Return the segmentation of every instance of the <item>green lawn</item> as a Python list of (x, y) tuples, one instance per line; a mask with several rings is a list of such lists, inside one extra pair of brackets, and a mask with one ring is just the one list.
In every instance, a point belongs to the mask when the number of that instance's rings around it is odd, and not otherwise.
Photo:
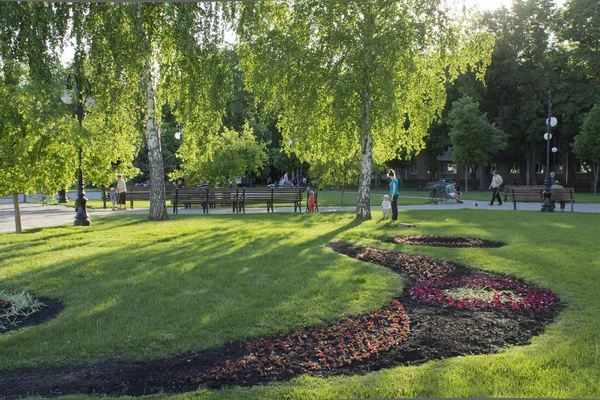
[[(78, 362), (93, 363), (107, 357), (150, 358), (215, 347), (229, 341), (273, 334), (286, 330), (331, 323), (343, 317), (361, 314), (386, 304), (403, 290), (402, 278), (386, 268), (353, 260), (333, 252), (325, 244), (336, 239), (391, 249), (401, 249), (496, 272), (513, 275), (554, 291), (567, 305), (554, 324), (529, 346), (508, 348), (495, 355), (467, 356), (429, 362), (420, 366), (393, 368), (360, 376), (328, 378), (300, 377), (289, 382), (250, 388), (236, 388), (161, 397), (168, 398), (274, 398), (300, 399), (386, 397), (600, 397), (600, 261), (597, 250), (599, 214), (541, 213), (518, 211), (509, 213), (484, 210), (453, 210), (445, 211), (400, 211), (400, 221), (417, 224), (417, 229), (405, 230), (374, 220), (360, 223), (353, 219), (353, 213), (278, 214), (203, 216), (179, 215), (166, 222), (149, 223), (144, 216), (121, 214), (116, 217), (96, 217), (90, 229), (70, 226), (32, 230), (24, 234), (0, 234), (0, 290), (25, 291), (62, 301), (66, 310), (49, 323), (0, 335), (0, 369), (7, 369)], [(377, 239), (400, 233), (472, 236), (503, 241), (509, 245), (496, 249), (452, 249), (393, 245)]]

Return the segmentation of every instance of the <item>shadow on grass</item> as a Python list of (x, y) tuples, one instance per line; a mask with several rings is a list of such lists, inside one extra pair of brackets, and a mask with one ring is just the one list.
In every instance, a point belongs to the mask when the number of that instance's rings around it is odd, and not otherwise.
[[(149, 222), (144, 215), (100, 220), (84, 232), (63, 228), (45, 229), (38, 233), (43, 236), (23, 243), (0, 245), (10, 250), (5, 262), (9, 264), (26, 256), (42, 259), (47, 252), (59, 257), (41, 261), (39, 266), (31, 269), (25, 268), (11, 276), (11, 288), (23, 287), (37, 295), (47, 296), (65, 303), (65, 311), (52, 323), (36, 327), (39, 332), (27, 331), (20, 339), (33, 345), (42, 334), (50, 344), (39, 358), (98, 360), (118, 355), (136, 358), (153, 357), (193, 349), (215, 347), (231, 340), (273, 333), (296, 326), (310, 314), (314, 324), (324, 323), (318, 315), (328, 315), (330, 310), (311, 311), (311, 301), (317, 298), (321, 305), (335, 304), (352, 273), (340, 276), (329, 270), (335, 256), (323, 246), (341, 233), (359, 226), (362, 222), (353, 219), (321, 231), (319, 218), (282, 214), (277, 216), (256, 215), (194, 216), (178, 216), (161, 223)], [(81, 338), (81, 344), (65, 346), (64, 332), (71, 332)], [(291, 265), (302, 273), (282, 274), (282, 270)], [(312, 235), (302, 236), (298, 230), (311, 229)], [(62, 238), (53, 246), (52, 237), (57, 234)], [(265, 232), (255, 228), (264, 225), (269, 218)], [(222, 332), (222, 335), (209, 335), (202, 332)], [(260, 314), (251, 311), (257, 307), (265, 311)], [(358, 275), (362, 274), (360, 265), (354, 272)], [(201, 228), (204, 220), (209, 228)]]

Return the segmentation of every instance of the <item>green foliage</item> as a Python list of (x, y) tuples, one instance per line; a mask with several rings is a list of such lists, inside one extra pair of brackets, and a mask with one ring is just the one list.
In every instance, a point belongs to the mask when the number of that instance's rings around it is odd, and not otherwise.
[(72, 121), (65, 119), (59, 98), (59, 88), (55, 80), (58, 73), (56, 51), (66, 31), (64, 16), (66, 6), (61, 4), (1, 3), (0, 8), (0, 65), (2, 69), (0, 76), (0, 195), (16, 192), (38, 192), (50, 194), (72, 182), (74, 177), (74, 154), (69, 127)]
[(474, 101), (471, 97), (466, 96), (452, 104), (452, 109), (449, 114), (448, 121), (450, 128), (449, 134), (453, 148), (453, 161), (458, 164), (464, 165), (475, 166), (487, 164), (490, 160), (490, 154), (494, 153), (507, 147), (507, 135), (488, 122), (486, 115), (479, 112), (479, 103)]
[(217, 136), (212, 138), (210, 145), (211, 151), (201, 154), (194, 160), (186, 159), (181, 171), (175, 171), (170, 175), (173, 180), (180, 176), (185, 176), (189, 182), (197, 182), (201, 177), (215, 186), (228, 186), (236, 177), (243, 177), (251, 173), (260, 173), (264, 167), (268, 158), (266, 150), (266, 144), (257, 141), (247, 122), (239, 132), (225, 127)]
[(581, 131), (581, 133), (574, 138), (573, 149), (580, 159), (586, 161), (590, 161), (600, 163), (600, 104), (596, 104), (586, 116)]
[[(303, 162), (342, 163), (344, 158), (354, 158), (356, 153), (348, 149), (361, 149), (361, 186), (370, 184), (371, 158), (380, 164), (397, 156), (400, 150), (417, 151), (423, 148), (429, 125), (437, 118), (445, 103), (445, 87), (439, 83), (454, 79), (470, 63), (481, 74), (487, 64), (492, 42), (490, 36), (477, 31), (470, 31), (465, 22), (451, 21), (442, 8), (411, 1), (380, 0), (365, 2), (299, 0), (285, 3), (271, 2), (243, 3), (239, 32), (242, 44), (240, 52), (247, 82), (258, 100), (264, 102), (267, 109), (279, 113), (278, 126), (283, 133), (285, 151), (294, 151)], [(293, 139), (294, 146), (291, 150), (285, 143)], [(362, 192), (368, 199), (368, 190)], [(405, 127), (407, 118), (411, 123)], [(465, 40), (469, 30), (469, 40)]]

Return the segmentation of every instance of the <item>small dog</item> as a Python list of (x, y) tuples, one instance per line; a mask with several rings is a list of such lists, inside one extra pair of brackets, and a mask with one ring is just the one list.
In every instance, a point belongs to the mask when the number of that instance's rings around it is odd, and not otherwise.
[(389, 195), (384, 195), (384, 200), (381, 205), (383, 213), (383, 220), (387, 219), (389, 216), (391, 209), (391, 205), (389, 201)]

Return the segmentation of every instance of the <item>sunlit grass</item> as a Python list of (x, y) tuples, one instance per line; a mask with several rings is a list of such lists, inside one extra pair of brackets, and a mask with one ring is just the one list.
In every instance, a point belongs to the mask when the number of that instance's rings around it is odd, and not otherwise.
[[(402, 292), (403, 280), (385, 267), (360, 262), (333, 252), (325, 244), (337, 240), (421, 254), (523, 279), (553, 291), (566, 307), (543, 335), (534, 338), (531, 345), (504, 349), (498, 354), (437, 360), (418, 366), (392, 368), (363, 375), (327, 378), (301, 377), (286, 383), (276, 383), (250, 388), (232, 388), (219, 391), (202, 390), (184, 395), (163, 395), (159, 398), (275, 398), (298, 399), (421, 397), (539, 397), (600, 398), (600, 260), (596, 248), (599, 214), (513, 212), (509, 213), (480, 210), (450, 210), (446, 211), (400, 211), (400, 221), (415, 224), (418, 228), (404, 229), (377, 219), (360, 223), (353, 219), (353, 213), (229, 215), (213, 216), (180, 215), (159, 223), (147, 223), (145, 215), (120, 214), (114, 217), (96, 217), (91, 228), (68, 226), (33, 230), (21, 235), (0, 234), (0, 289), (15, 292), (22, 290), (62, 302), (66, 309), (53, 321), (0, 335), (0, 368), (7, 369), (78, 362), (93, 363), (108, 357), (159, 358), (186, 351), (213, 348), (229, 341), (275, 334), (289, 329), (327, 324), (380, 307)], [(506, 246), (494, 249), (405, 246), (380, 241), (398, 234), (469, 236), (505, 242)]]

